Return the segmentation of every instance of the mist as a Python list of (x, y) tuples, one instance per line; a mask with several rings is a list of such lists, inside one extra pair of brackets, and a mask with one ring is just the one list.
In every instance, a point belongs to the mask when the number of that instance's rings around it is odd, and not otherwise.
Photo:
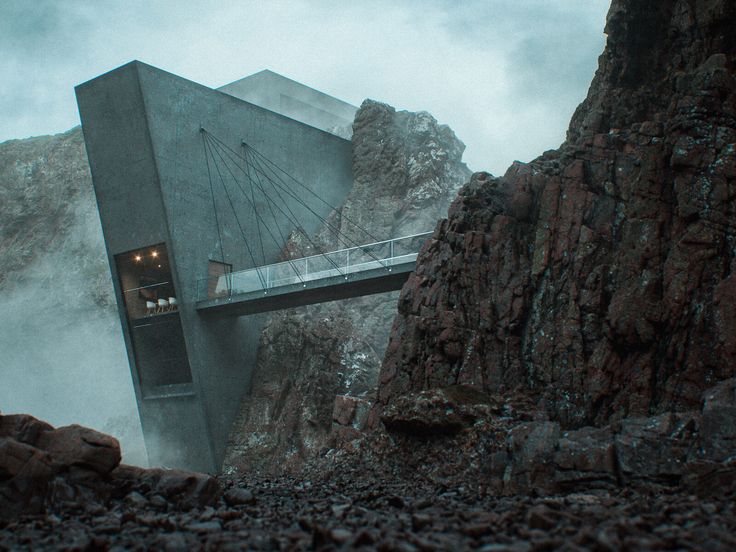
[[(73, 86), (136, 58), (208, 86), (220, 87), (266, 67), (357, 106), (368, 97), (411, 111), (426, 110), (453, 129), (466, 145), (465, 160), (472, 169), (502, 174), (513, 160), (528, 161), (563, 141), (569, 116), (583, 99), (605, 41), (603, 27), (608, 0), (568, 0), (560, 2), (494, 0), (457, 3), (452, 1), (343, 3), (331, 0), (222, 3), (211, 1), (113, 2), (107, 3), (7, 0), (0, 5), (0, 71), (5, 77), (0, 85), (0, 140), (61, 132), (79, 124)], [(73, 151), (59, 153), (57, 168), (67, 160), (74, 168), (50, 169), (48, 143), (29, 153), (27, 159), (14, 160), (15, 142), (0, 145), (0, 205), (0, 412), (28, 412), (55, 425), (78, 423), (116, 435), (122, 443), (125, 462), (144, 464), (146, 459), (132, 384), (80, 133)]]
[(27, 413), (55, 425), (80, 424), (111, 434), (120, 440), (124, 462), (146, 466), (147, 460), (110, 274), (81, 131), (77, 129), (61, 135), (0, 144), (0, 309), (0, 411), (5, 414)]
[(472, 169), (502, 174), (513, 160), (528, 161), (562, 142), (572, 111), (584, 98), (606, 40), (603, 31), (609, 0), (516, 1), (508, 0), (473, 0), (458, 2), (447, 0), (349, 2), (296, 0), (224, 2), (183, 0), (107, 2), (6, 0), (0, 6), (0, 71), (5, 77), (0, 85), (0, 140), (64, 131), (79, 123), (72, 87), (135, 58), (202, 84), (216, 88), (263, 69), (270, 69), (357, 106), (366, 98), (387, 102), (398, 109), (431, 112), (442, 124), (448, 124), (466, 144), (465, 160)]

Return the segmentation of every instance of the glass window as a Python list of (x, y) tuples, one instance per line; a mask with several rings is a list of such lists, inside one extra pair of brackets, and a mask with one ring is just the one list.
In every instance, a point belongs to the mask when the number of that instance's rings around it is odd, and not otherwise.
[(116, 255), (116, 262), (127, 313), (130, 320), (159, 315), (178, 310), (178, 304), (174, 287), (166, 247), (163, 243)]
[(179, 303), (177, 299), (167, 252), (163, 243), (120, 254), (115, 257), (120, 283), (124, 298), (139, 379), (145, 390), (173, 384), (188, 383), (192, 380), (181, 322), (178, 311)]

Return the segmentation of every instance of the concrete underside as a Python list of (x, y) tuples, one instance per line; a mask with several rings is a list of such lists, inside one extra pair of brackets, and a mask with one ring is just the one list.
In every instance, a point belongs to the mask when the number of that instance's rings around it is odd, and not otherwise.
[(384, 267), (345, 276), (337, 276), (314, 281), (271, 289), (266, 292), (258, 291), (221, 298), (197, 302), (197, 309), (202, 315), (213, 316), (241, 316), (291, 308), (307, 305), (400, 290), (417, 263), (413, 260), (406, 263), (394, 265), (389, 273)]

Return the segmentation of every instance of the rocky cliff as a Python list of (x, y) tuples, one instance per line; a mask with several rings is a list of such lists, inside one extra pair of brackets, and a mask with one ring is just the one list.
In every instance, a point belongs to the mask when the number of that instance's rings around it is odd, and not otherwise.
[(565, 144), (527, 164), (515, 163), (501, 179), (479, 172), (463, 189), (420, 256), (416, 273), (404, 287), (381, 375), (379, 402), (387, 406), (406, 393), (462, 383), (492, 394), (520, 393), (534, 404), (537, 414), (570, 428), (603, 424), (631, 415), (645, 415), (698, 408), (703, 390), (736, 373), (736, 79), (735, 4), (725, 0), (638, 1), (614, 0), (607, 19), (608, 42), (587, 97), (573, 117)]
[[(225, 468), (247, 470), (289, 465), (296, 466), (328, 445), (332, 437), (333, 409), (338, 395), (338, 406), (345, 403), (352, 405), (351, 418), (344, 424), (360, 426), (377, 388), (378, 374), (396, 304), (397, 292), (289, 310), (271, 316), (262, 335), (251, 391), (245, 399), (231, 433)], [(378, 239), (403, 236), (431, 230), (471, 173), (461, 161), (464, 146), (447, 126), (441, 125), (427, 113), (399, 112), (384, 104), (366, 100), (358, 111), (353, 128), (353, 188), (345, 202), (332, 216), (331, 223), (360, 244), (366, 241), (350, 221), (365, 229)], [(327, 251), (340, 248), (326, 228), (316, 238)], [(293, 241), (287, 246), (285, 255), (296, 249)]]
[(607, 19), (608, 42), (587, 98), (574, 114), (565, 144), (527, 164), (515, 163), (501, 179), (477, 172), (463, 189), (420, 253), (416, 272), (404, 286), (380, 376), (378, 402), (370, 418), (371, 427), (386, 427), (392, 438), (373, 437), (373, 447), (383, 462), (407, 464), (435, 481), (479, 481), (497, 493), (552, 492), (634, 485), (684, 485), (701, 494), (732, 492), (736, 486), (736, 426), (733, 415), (736, 408), (736, 226), (736, 41), (731, 31), (736, 23), (736, 4), (723, 0), (637, 2), (614, 0)]

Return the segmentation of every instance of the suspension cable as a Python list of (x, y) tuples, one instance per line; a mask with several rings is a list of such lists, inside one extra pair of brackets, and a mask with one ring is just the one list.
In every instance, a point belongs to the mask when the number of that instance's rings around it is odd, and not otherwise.
[[(284, 174), (301, 187), (316, 198), (325, 205), (333, 210), (338, 210), (333, 206), (331, 205), (308, 187), (268, 158), (251, 145), (246, 146), (253, 151), (253, 152), (271, 166), (275, 168)], [(376, 242), (380, 241), (367, 230), (344, 215), (345, 220), (360, 230), (373, 241)]]
[(222, 235), (220, 230), (219, 219), (216, 205), (210, 168), (206, 142), (205, 130), (202, 127), (201, 131), (203, 147), (207, 169), (209, 185), (213, 207), (213, 210), (216, 224), (221, 255), (223, 265), (226, 264), (225, 260)]
[[(260, 168), (252, 164), (254, 170), (264, 176), (271, 184), (277, 194), (283, 202), (283, 200), (278, 193), (279, 188), (304, 207), (322, 222), (326, 226), (334, 231), (338, 242), (342, 241), (346, 247), (352, 243), (354, 247), (358, 248), (368, 255), (385, 268), (388, 268), (384, 261), (373, 254), (371, 250), (362, 246), (363, 245), (349, 237), (316, 212), (297, 195), (288, 188), (285, 182), (278, 182), (271, 178), (265, 171), (262, 164), (259, 161)], [(242, 160), (247, 165), (248, 159), (242, 159), (239, 154), (226, 144), (210, 133), (207, 134), (218, 144), (225, 149), (229, 151), (236, 157)], [(309, 236), (297, 221), (296, 225), (301, 229), (305, 236)], [(241, 142), (247, 149), (253, 149), (247, 143)], [(366, 234), (377, 242), (378, 240), (365, 230)], [(240, 170), (245, 173), (244, 169), (234, 161)], [(275, 179), (281, 180), (278, 176), (274, 174)], [(299, 185), (306, 188), (303, 184), (299, 183)], [(324, 202), (328, 206), (332, 208), (328, 203)], [(359, 228), (355, 223), (351, 223)], [(347, 217), (344, 218), (349, 221)], [(343, 236), (341, 240), (340, 236)]]
[[(277, 194), (279, 189), (284, 191), (288, 195), (294, 199), (319, 219), (322, 224), (334, 232), (339, 246), (341, 241), (344, 247), (349, 248), (351, 246), (360, 249), (371, 257), (380, 264), (385, 267), (383, 260), (374, 255), (372, 251), (359, 242), (351, 238), (348, 234), (344, 233), (336, 226), (331, 223), (326, 219), (322, 217), (288, 188), (285, 182), (274, 181), (264, 170), (263, 164), (255, 157), (253, 159), (258, 165), (260, 169), (254, 165), (254, 169), (266, 178), (272, 185)], [(373, 238), (377, 243), (380, 240)], [(274, 178), (279, 178), (275, 174)]]
[[(267, 199), (269, 199), (278, 210), (289, 220), (299, 228), (300, 228), (304, 236), (309, 242), (312, 247), (317, 251), (317, 255), (324, 257), (334, 268), (341, 275), (345, 275), (338, 265), (327, 253), (320, 251), (316, 244), (312, 240), (309, 235), (300, 225), (296, 217), (288, 206), (284, 201), (278, 194), (276, 191), (278, 197), (284, 202), (287, 208), (291, 213), (295, 220), (291, 220), (287, 214), (279, 207), (277, 203), (273, 201), (270, 197), (265, 191), (261, 183), (256, 184)], [(233, 150), (220, 142), (223, 146), (232, 153), (230, 155), (226, 150), (225, 152), (236, 167), (240, 169), (246, 177), (250, 178), (246, 171), (239, 165), (235, 159), (233, 159), (233, 155), (240, 158)], [(299, 277), (298, 271), (293, 263), (293, 260), (288, 260), (294, 270)], [(268, 228), (264, 221), (264, 227), (268, 230), (273, 239), (273, 235)], [(224, 162), (227, 168), (227, 165), (223, 159), (223, 164)], [(257, 212), (256, 211), (256, 216), (259, 216)], [(218, 151), (218, 155), (222, 158)], [(281, 246), (277, 244), (278, 247), (282, 247)], [(255, 206), (253, 206), (253, 207), (255, 211)], [(246, 163), (247, 166), (247, 160)], [(232, 171), (231, 174), (232, 177)]]
[[(236, 211), (233, 204), (221, 173), (216, 163), (214, 163), (217, 172), (229, 203), (244, 242), (260, 282), (263, 290), (265, 291), (267, 287), (258, 267), (243, 229)], [(211, 145), (208, 143), (209, 148), (213, 161), (215, 161), (214, 155), (211, 154), (212, 149)]]
[[(250, 202), (245, 191), (218, 149), (211, 148), (216, 152), (222, 163), (241, 192), (246, 201), (250, 203)], [(254, 202), (250, 204), (258, 221), (260, 219), (265, 229), (273, 241), (278, 249), (282, 248), (281, 242), (278, 241), (271, 231), (269, 227), (258, 212), (258, 211)], [(288, 259), (287, 261), (301, 283), (305, 282), (292, 260)], [(264, 253), (264, 264), (266, 263)]]

